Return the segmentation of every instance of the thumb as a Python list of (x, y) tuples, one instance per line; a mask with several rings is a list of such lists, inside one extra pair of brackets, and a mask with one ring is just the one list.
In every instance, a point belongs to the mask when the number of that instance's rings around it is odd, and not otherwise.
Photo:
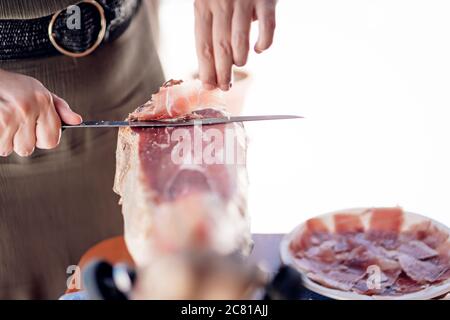
[(53, 95), (53, 100), (55, 108), (60, 117), (62, 122), (65, 123), (69, 125), (77, 125), (81, 123), (82, 121), (82, 117), (78, 114), (71, 110), (71, 109), (66, 101), (59, 97), (54, 94)]

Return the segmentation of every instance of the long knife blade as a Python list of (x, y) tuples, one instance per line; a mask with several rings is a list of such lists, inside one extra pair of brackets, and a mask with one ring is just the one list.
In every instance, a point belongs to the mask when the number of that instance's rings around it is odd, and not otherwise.
[(275, 120), (302, 119), (302, 116), (288, 115), (263, 115), (259, 116), (237, 116), (218, 118), (208, 118), (184, 120), (170, 120), (148, 121), (96, 121), (85, 121), (78, 125), (69, 125), (63, 124), (62, 129), (77, 128), (109, 128), (132, 127), (175, 127), (184, 126), (205, 125), (224, 124), (236, 122), (264, 121)]

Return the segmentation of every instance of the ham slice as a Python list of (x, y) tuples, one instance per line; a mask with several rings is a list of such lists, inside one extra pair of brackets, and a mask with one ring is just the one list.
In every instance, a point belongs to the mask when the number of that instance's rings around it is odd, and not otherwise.
[(134, 112), (130, 114), (129, 119), (132, 121), (141, 121), (156, 120), (196, 117), (191, 114), (193, 111), (205, 109), (222, 109), (226, 106), (221, 95), (218, 91), (208, 91), (201, 89), (200, 82), (189, 82), (185, 83), (181, 80), (169, 80), (161, 87), (158, 93), (152, 95), (151, 100), (141, 106)]
[(317, 218), (312, 218), (308, 220), (307, 220), (305, 224), (306, 224), (307, 231), (311, 233), (328, 233), (329, 231), (328, 227), (325, 224), (321, 219)]
[[(152, 128), (121, 128), (118, 137), (116, 174), (114, 186), (115, 192), (120, 195), (124, 222), (125, 239), (130, 252), (138, 265), (147, 264), (156, 253), (179, 252), (185, 250), (208, 250), (222, 254), (237, 252), (248, 252), (250, 245), (250, 232), (246, 209), (247, 174), (245, 161), (246, 147), (246, 136), (242, 123), (233, 123), (209, 126)], [(218, 92), (202, 90), (199, 83), (184, 83), (172, 80), (166, 83), (152, 99), (129, 116), (129, 121), (136, 121), (227, 116)]]
[(405, 241), (412, 240), (416, 239), (421, 241), (431, 248), (436, 249), (441, 245), (445, 243), (449, 237), (449, 234), (440, 229), (434, 225), (429, 221), (425, 221), (412, 226), (409, 230), (403, 233), (402, 236)]
[(413, 257), (417, 259), (422, 260), (434, 257), (438, 255), (438, 252), (428, 246), (424, 242), (416, 240), (413, 240), (406, 243), (401, 244), (398, 249), (399, 252)]
[(334, 215), (335, 232), (340, 233), (356, 233), (363, 232), (364, 228), (361, 220), (359, 216), (358, 215), (341, 213)]
[(434, 264), (428, 261), (421, 261), (413, 257), (406, 255), (401, 254), (399, 258), (399, 262), (402, 268), (409, 277), (413, 280), (420, 284), (427, 283), (431, 283), (436, 281), (443, 273), (447, 271), (448, 266), (438, 264)]
[(377, 243), (385, 248), (390, 250), (395, 249), (399, 245), (398, 241), (398, 236), (400, 232), (401, 227), (403, 223), (404, 216), (402, 208), (394, 207), (396, 208), (376, 208), (372, 209), (369, 229), (368, 234), (370, 240)]
[(374, 208), (371, 213), (370, 228), (371, 231), (391, 233), (395, 233), (398, 234), (403, 223), (404, 216), (402, 208), (394, 207), (396, 208)]
[(328, 273), (312, 273), (308, 275), (311, 279), (327, 287), (339, 289), (344, 291), (348, 291), (352, 289), (355, 285), (359, 281), (364, 277), (365, 273), (358, 270), (349, 270), (343, 271), (333, 270)]
[(397, 293), (398, 294), (404, 294), (413, 293), (426, 288), (430, 285), (428, 284), (421, 284), (413, 280), (406, 275), (406, 274), (402, 273), (393, 286), (391, 294)]
[(305, 224), (305, 228), (304, 232), (300, 233), (296, 239), (290, 244), (292, 250), (296, 252), (304, 249), (308, 248), (313, 245), (318, 245), (330, 238), (330, 231), (321, 219), (315, 218), (307, 220)]

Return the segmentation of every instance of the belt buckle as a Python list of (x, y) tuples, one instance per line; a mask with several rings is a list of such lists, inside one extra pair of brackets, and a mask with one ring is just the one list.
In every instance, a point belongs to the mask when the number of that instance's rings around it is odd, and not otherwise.
[(53, 15), (48, 27), (48, 37), (55, 49), (64, 55), (75, 58), (79, 58), (87, 56), (97, 49), (103, 41), (105, 37), (106, 33), (107, 26), (105, 12), (103, 8), (97, 1), (93, 0), (82, 0), (78, 4), (86, 3), (94, 6), (98, 11), (100, 16), (100, 20), (101, 28), (98, 35), (97, 39), (93, 45), (89, 48), (81, 52), (75, 52), (67, 50), (57, 43), (53, 29), (56, 21), (59, 16), (65, 9), (60, 10)]

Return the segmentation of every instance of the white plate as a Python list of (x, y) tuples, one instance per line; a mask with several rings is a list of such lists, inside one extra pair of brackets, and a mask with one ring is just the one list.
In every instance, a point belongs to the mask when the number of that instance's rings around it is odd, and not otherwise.
[[(309, 279), (306, 275), (307, 270), (300, 268), (288, 247), (291, 242), (297, 235), (303, 231), (306, 223), (302, 223), (284, 237), (280, 245), (281, 260), (286, 264), (293, 267), (302, 274), (303, 281), (303, 285), (310, 290), (327, 297), (340, 300), (426, 300), (436, 298), (450, 292), (450, 279), (437, 285), (431, 286), (420, 291), (403, 295), (393, 296), (379, 296), (375, 295), (371, 296), (359, 294), (354, 292), (347, 292), (336, 289), (325, 287)], [(333, 215), (341, 213), (360, 215), (364, 226), (367, 228), (370, 218), (369, 208), (353, 208), (335, 211), (317, 216), (316, 218), (320, 218), (328, 227), (332, 231), (334, 231)], [(444, 225), (425, 216), (410, 212), (404, 211), (404, 222), (401, 229), (406, 230), (412, 225), (425, 221), (431, 221), (434, 226), (450, 234), (450, 229)], [(450, 240), (450, 236), (447, 240), (448, 243)]]

